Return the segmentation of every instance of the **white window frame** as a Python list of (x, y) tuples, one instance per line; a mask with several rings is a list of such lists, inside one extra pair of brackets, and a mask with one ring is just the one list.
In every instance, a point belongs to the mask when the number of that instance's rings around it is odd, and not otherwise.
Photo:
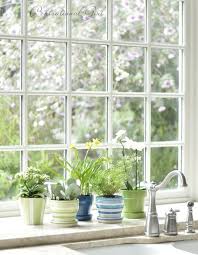
[[(65, 39), (27, 36), (27, 1), (23, 0), (22, 17), (23, 31), (23, 35), (17, 36), (0, 35), (0, 39), (13, 39), (22, 41), (22, 70), (23, 74), (22, 81), (22, 91), (0, 91), (0, 95), (18, 95), (22, 97), (21, 114), (21, 123), (22, 127), (21, 134), (21, 145), (17, 146), (0, 146), (0, 151), (21, 151), (21, 171), (27, 168), (28, 151), (53, 150), (57, 150), (64, 151), (67, 159), (71, 158), (70, 151), (66, 153), (66, 149), (71, 142), (71, 100), (72, 96), (91, 96), (107, 98), (108, 109), (107, 116), (107, 123), (112, 123), (112, 106), (113, 97), (140, 97), (146, 99), (146, 122), (151, 124), (151, 97), (166, 98), (179, 98), (179, 107), (183, 109), (184, 114), (181, 116), (184, 129), (180, 127), (179, 136), (181, 138), (179, 142), (150, 142), (150, 126), (146, 128), (146, 132), (145, 136), (146, 140), (146, 152), (145, 160), (147, 169), (150, 169), (150, 158), (151, 148), (158, 147), (177, 147), (184, 148), (179, 150), (180, 158), (184, 160), (183, 164), (179, 164), (178, 168), (184, 172), (190, 185), (187, 189), (183, 190), (179, 189), (175, 190), (158, 191), (158, 202), (182, 202), (189, 198), (198, 198), (198, 191), (195, 192), (196, 183), (193, 180), (193, 170), (196, 159), (193, 135), (196, 129), (191, 130), (195, 125), (194, 112), (190, 115), (192, 108), (196, 101), (193, 89), (193, 79), (196, 72), (195, 68), (190, 68), (191, 65), (195, 66), (195, 55), (192, 51), (195, 47), (195, 37), (193, 33), (195, 29), (196, 7), (198, 11), (198, 3), (194, 0), (180, 0), (180, 7), (185, 4), (184, 21), (184, 34), (180, 31), (180, 45), (172, 45), (151, 43), (151, 33), (150, 29), (151, 17), (151, 11), (150, 0), (147, 0), (146, 15), (147, 24), (146, 31), (146, 35), (147, 41), (142, 43), (125, 42), (113, 41), (113, 21), (112, 23), (113, 13), (112, 0), (108, 0), (107, 11), (108, 11), (107, 30), (108, 40), (95, 40), (71, 39), (71, 22), (69, 16), (67, 16), (67, 26), (66, 26), (68, 38)], [(27, 75), (26, 71), (27, 53), (27, 44), (28, 40), (34, 41), (59, 42), (67, 43), (67, 62), (65, 67), (67, 75), (67, 88), (63, 91), (37, 91), (27, 92)], [(27, 111), (28, 95), (56, 95), (65, 96), (65, 102), (67, 109), (65, 117), (65, 123), (67, 130), (67, 134), (65, 138), (65, 144), (57, 145), (28, 145), (27, 122)], [(108, 89), (104, 92), (77, 92), (72, 92), (71, 85), (71, 43), (106, 45), (108, 47), (107, 60), (109, 68), (108, 69), (107, 79)], [(146, 91), (139, 93), (130, 92), (126, 93), (113, 91), (112, 48), (114, 45), (123, 46), (135, 46), (144, 48), (146, 52), (146, 62), (148, 71), (144, 74), (147, 82)], [(183, 60), (183, 70), (179, 69), (182, 73), (183, 90), (178, 93), (153, 93), (150, 86), (151, 76), (151, 47), (177, 49), (184, 52), (181, 57), (185, 56)], [(18, 207), (16, 202), (0, 202), (0, 216), (6, 216), (18, 214)], [(107, 143), (102, 144), (101, 148), (108, 148), (111, 153), (113, 148), (118, 148), (112, 143), (113, 135), (112, 124), (109, 124), (107, 131)], [(71, 9), (71, 0), (67, 1), (68, 13)], [(146, 173), (146, 180), (150, 182), (150, 175), (148, 170)], [(82, 143), (77, 146), (83, 150), (84, 146)], [(192, 96), (194, 96), (194, 102), (190, 101)], [(188, 88), (185, 90), (186, 84), (188, 84)], [(181, 23), (182, 17), (179, 18)]]

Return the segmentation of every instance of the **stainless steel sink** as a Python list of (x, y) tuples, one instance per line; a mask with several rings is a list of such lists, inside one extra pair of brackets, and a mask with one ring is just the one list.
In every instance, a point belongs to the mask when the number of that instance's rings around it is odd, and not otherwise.
[(198, 240), (195, 240), (191, 241), (179, 241), (174, 243), (173, 246), (179, 250), (184, 251), (188, 253), (194, 254), (198, 254)]

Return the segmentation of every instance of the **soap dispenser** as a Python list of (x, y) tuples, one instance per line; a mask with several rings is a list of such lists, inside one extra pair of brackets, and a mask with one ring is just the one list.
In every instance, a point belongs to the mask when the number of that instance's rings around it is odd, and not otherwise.
[(164, 228), (164, 230), (163, 231), (165, 235), (177, 235), (177, 227), (176, 212), (179, 212), (179, 210), (173, 210), (172, 207), (168, 213), (166, 213)]

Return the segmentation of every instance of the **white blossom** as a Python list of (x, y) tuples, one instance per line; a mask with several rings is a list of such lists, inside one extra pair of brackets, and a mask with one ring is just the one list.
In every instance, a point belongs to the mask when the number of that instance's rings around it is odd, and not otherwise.
[(134, 140), (127, 138), (129, 137), (125, 137), (125, 142), (123, 143), (125, 148), (127, 149), (131, 149), (135, 150), (142, 151), (145, 147), (144, 143), (133, 141)]
[(114, 140), (112, 141), (116, 143), (117, 142), (119, 142), (123, 140), (124, 138), (125, 140), (126, 134), (126, 130), (119, 130), (116, 134), (116, 136)]

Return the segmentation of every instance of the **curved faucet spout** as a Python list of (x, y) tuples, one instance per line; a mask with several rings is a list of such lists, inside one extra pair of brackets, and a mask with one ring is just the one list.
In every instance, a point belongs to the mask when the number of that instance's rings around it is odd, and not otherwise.
[(155, 189), (156, 191), (160, 189), (165, 188), (168, 183), (170, 182), (173, 177), (178, 176), (179, 176), (180, 180), (180, 186), (184, 187), (188, 186), (187, 185), (186, 179), (184, 175), (181, 171), (177, 170), (174, 170), (170, 172), (159, 185), (155, 186)]
[(184, 187), (187, 186), (186, 178), (182, 172), (177, 170), (174, 170), (169, 173), (159, 185), (156, 185), (156, 183), (152, 182), (148, 185), (147, 186), (147, 190), (149, 194), (149, 204), (148, 209), (145, 226), (145, 233), (147, 236), (156, 237), (160, 235), (159, 224), (157, 212), (156, 207), (156, 192), (160, 189), (164, 188), (171, 180), (173, 177), (178, 176), (179, 176), (180, 180), (179, 184)]

